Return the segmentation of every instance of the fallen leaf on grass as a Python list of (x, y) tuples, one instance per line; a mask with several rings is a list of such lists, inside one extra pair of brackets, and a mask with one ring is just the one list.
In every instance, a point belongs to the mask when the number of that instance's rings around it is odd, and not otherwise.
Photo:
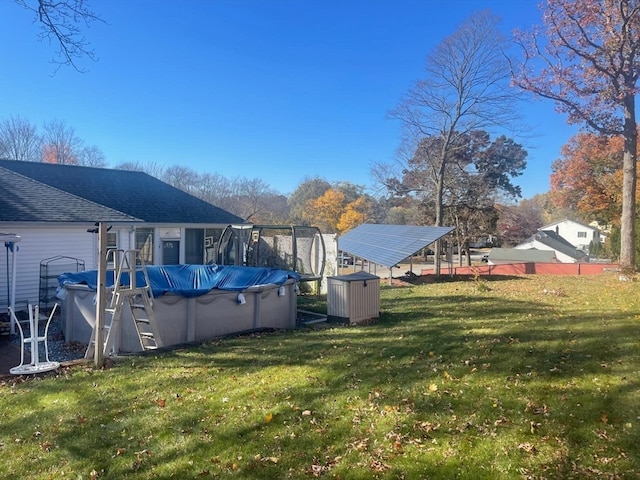
[(126, 452), (126, 449), (121, 447), (119, 448), (118, 448), (116, 452), (112, 457), (113, 458), (114, 458), (123, 454)]
[(526, 442), (518, 445), (518, 449), (519, 449), (524, 452), (530, 454), (534, 454), (536, 453), (536, 449), (534, 445), (528, 442)]

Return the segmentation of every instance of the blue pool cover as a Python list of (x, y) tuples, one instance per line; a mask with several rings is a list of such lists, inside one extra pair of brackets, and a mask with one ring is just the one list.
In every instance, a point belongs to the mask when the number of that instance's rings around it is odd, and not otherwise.
[[(296, 272), (272, 268), (217, 265), (170, 265), (166, 266), (147, 266), (147, 273), (154, 296), (160, 296), (166, 293), (171, 293), (187, 297), (196, 297), (205, 294), (213, 289), (236, 291), (242, 291), (252, 286), (272, 284), (281, 285), (291, 278), (298, 282), (301, 278)], [(97, 270), (83, 272), (62, 274), (58, 278), (60, 286), (64, 287), (68, 285), (81, 284), (87, 285), (97, 291)], [(107, 273), (106, 284), (108, 288), (114, 285), (114, 272), (110, 270)], [(136, 274), (136, 284), (140, 286), (146, 285), (143, 273), (139, 270)], [(121, 284), (128, 285), (130, 280), (127, 272), (122, 274)]]

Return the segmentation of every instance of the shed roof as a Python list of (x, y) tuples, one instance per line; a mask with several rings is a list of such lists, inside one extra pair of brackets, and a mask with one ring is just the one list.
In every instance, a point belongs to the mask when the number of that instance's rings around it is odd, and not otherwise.
[(7, 169), (48, 186), (146, 222), (186, 224), (221, 224), (244, 223), (241, 218), (142, 172), (113, 169), (8, 160), (0, 160), (0, 167)]
[(489, 255), (489, 260), (494, 263), (503, 262), (535, 262), (550, 263), (556, 261), (555, 252), (551, 250), (523, 249), (505, 248), (492, 248)]
[(338, 238), (338, 249), (385, 267), (392, 267), (398, 263), (451, 232), (453, 228), (447, 227), (400, 225), (368, 224), (365, 223), (355, 228)]

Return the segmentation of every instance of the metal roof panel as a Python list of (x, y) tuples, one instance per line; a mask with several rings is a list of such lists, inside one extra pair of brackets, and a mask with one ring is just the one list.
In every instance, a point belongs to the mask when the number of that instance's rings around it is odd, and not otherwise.
[(338, 238), (338, 248), (353, 255), (386, 267), (391, 267), (425, 247), (453, 231), (453, 227), (416, 226), (408, 225), (362, 224)]

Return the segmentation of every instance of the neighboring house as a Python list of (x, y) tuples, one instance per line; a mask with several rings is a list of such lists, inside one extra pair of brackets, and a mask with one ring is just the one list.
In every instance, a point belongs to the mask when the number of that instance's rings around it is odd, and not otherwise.
[(522, 249), (492, 248), (488, 257), (488, 265), (494, 265), (520, 263), (554, 263), (558, 262), (555, 252), (551, 250)]
[(612, 230), (612, 226), (605, 224), (601, 224), (597, 221), (593, 221), (588, 225), (593, 228), (598, 229), (599, 233), (600, 243), (604, 244), (609, 236), (611, 235)]
[(515, 249), (524, 250), (528, 250), (553, 251), (557, 260), (562, 263), (576, 263), (588, 261), (588, 255), (584, 251), (577, 248), (553, 230), (540, 230), (524, 242), (516, 246)]
[[(228, 224), (245, 223), (243, 219), (169, 185), (143, 172), (6, 160), (0, 160), (0, 232), (19, 235), (16, 270), (16, 302), (36, 304), (40, 301), (43, 265), (56, 266), (55, 258), (62, 257), (59, 265), (73, 265), (75, 259), (87, 269), (97, 269), (98, 252), (97, 235), (93, 232), (96, 222), (107, 223), (110, 227), (107, 238), (109, 248), (138, 249), (148, 264), (197, 264), (214, 263), (218, 238)], [(6, 249), (7, 261), (0, 261), (0, 311), (7, 307), (10, 276), (8, 259), (11, 255), (7, 244)]]
[(555, 222), (544, 226), (539, 229), (541, 231), (552, 231), (568, 242), (575, 248), (588, 253), (591, 242), (602, 242), (599, 229), (576, 221), (566, 219), (561, 221)]

